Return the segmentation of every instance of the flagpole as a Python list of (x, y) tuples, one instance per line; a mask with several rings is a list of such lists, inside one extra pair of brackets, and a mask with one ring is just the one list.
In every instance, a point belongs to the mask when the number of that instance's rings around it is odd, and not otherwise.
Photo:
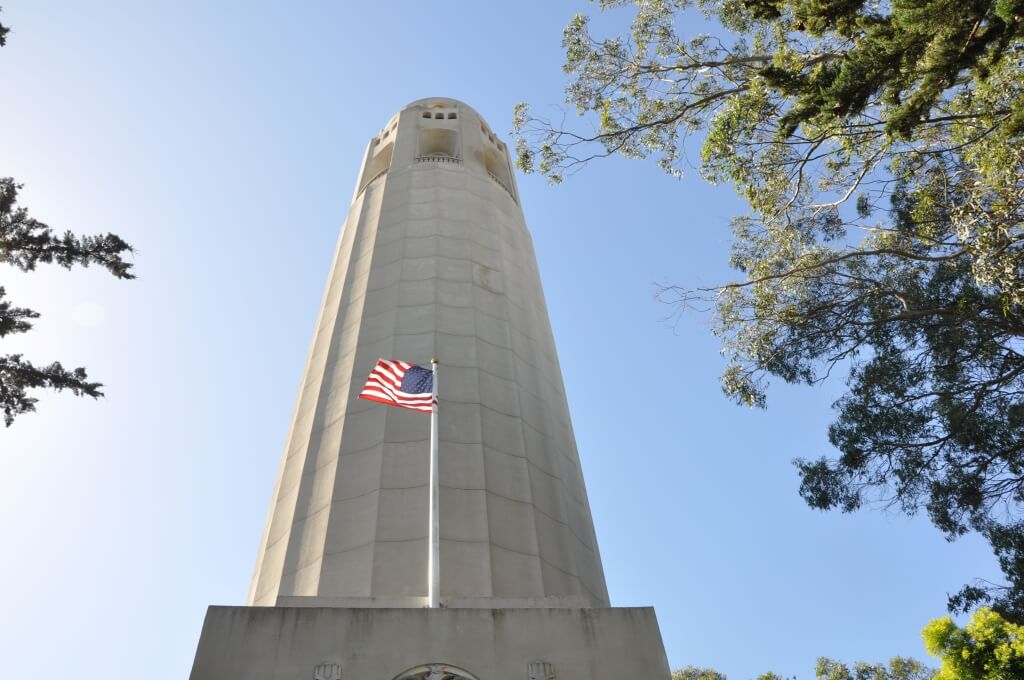
[(432, 387), (431, 432), (430, 437), (429, 509), (428, 598), (430, 608), (438, 608), (440, 603), (439, 542), (439, 522), (438, 441), (438, 406), (437, 402), (438, 386), (438, 358), (431, 358), (433, 376)]

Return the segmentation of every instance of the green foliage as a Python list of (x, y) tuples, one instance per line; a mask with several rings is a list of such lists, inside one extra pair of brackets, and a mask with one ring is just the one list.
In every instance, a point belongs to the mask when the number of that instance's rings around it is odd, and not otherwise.
[[(98, 236), (79, 237), (69, 232), (59, 237), (45, 224), (29, 216), (26, 209), (17, 205), (17, 194), (20, 187), (12, 178), (0, 178), (0, 263), (12, 265), (24, 271), (33, 271), (38, 263), (56, 263), (68, 269), (75, 265), (97, 264), (105, 268), (118, 278), (132, 279), (131, 264), (121, 256), (132, 251), (129, 245), (113, 234)], [(45, 388), (98, 398), (102, 395), (100, 383), (89, 381), (86, 371), (80, 367), (68, 371), (58, 361), (42, 366), (36, 366), (19, 354), (0, 355), (0, 405), (5, 425), (9, 427), (18, 415), (34, 411), (38, 399), (29, 395), (29, 389)], [(40, 315), (31, 309), (16, 307), (5, 299), (6, 290), (0, 285), (0, 339), (10, 334), (26, 332), (32, 328), (31, 320)]]
[[(1024, 56), (1024, 4), (1019, 0), (679, 0), (637, 1), (629, 37), (594, 38), (588, 17), (576, 16), (564, 30), (568, 103), (595, 127), (588, 133), (554, 126), (521, 103), (514, 112), (520, 167), (558, 182), (595, 159), (613, 154), (652, 159), (671, 174), (681, 174), (688, 136), (700, 137), (700, 173), (711, 182), (730, 182), (749, 204), (750, 212), (733, 220), (732, 266), (743, 276), (733, 283), (706, 289), (666, 287), (665, 300), (681, 305), (710, 301), (728, 364), (721, 382), (726, 393), (741, 404), (764, 407), (770, 378), (815, 385), (835, 370), (848, 370), (848, 392), (835, 403), (837, 418), (828, 433), (840, 456), (797, 461), (803, 498), (814, 508), (850, 511), (878, 503), (912, 513), (924, 510), (949, 539), (976, 530), (989, 540), (1006, 576), (1007, 585), (971, 584), (949, 601), (962, 611), (986, 600), (1011, 621), (1024, 622)], [(688, 12), (700, 11), (723, 27), (714, 35), (679, 36)], [(626, 0), (601, 0), (601, 9), (632, 4)]]
[(28, 390), (38, 388), (46, 388), (58, 391), (68, 390), (77, 396), (88, 396), (96, 398), (104, 395), (99, 389), (102, 385), (95, 382), (89, 382), (85, 369), (80, 367), (70, 370), (66, 369), (57, 361), (45, 366), (36, 366), (22, 358), (21, 354), (0, 355), (0, 407), (3, 411), (5, 425), (9, 427), (18, 415), (34, 411), (38, 399), (28, 395)]
[[(859, 662), (851, 666), (823, 657), (818, 657), (816, 665), (816, 680), (934, 680), (937, 676), (937, 671), (927, 667), (914, 659), (894, 656), (887, 664), (871, 664)], [(727, 680), (726, 675), (712, 669), (693, 666), (689, 666), (672, 672), (672, 680)], [(773, 672), (767, 672), (758, 676), (756, 680), (797, 680), (793, 678), (788, 679)]]
[(114, 234), (80, 237), (67, 230), (62, 236), (55, 235), (47, 225), (29, 216), (26, 208), (17, 206), (17, 194), (21, 186), (9, 178), (0, 178), (0, 262), (12, 265), (24, 271), (33, 271), (39, 263), (55, 263), (70, 270), (74, 265), (87, 266), (94, 264), (104, 267), (117, 278), (126, 279), (135, 278), (131, 271), (132, 265), (122, 258), (122, 254), (132, 250), (128, 244)]
[(871, 664), (864, 662), (857, 662), (851, 666), (823, 657), (818, 657), (816, 665), (816, 680), (931, 680), (936, 677), (936, 671), (911, 658), (897, 657), (891, 658), (888, 664)]
[(922, 637), (929, 652), (941, 660), (941, 667), (935, 680), (1009, 680), (1024, 677), (1024, 626), (1012, 624), (991, 609), (983, 607), (976, 611), (965, 628), (958, 628), (949, 616), (933, 620), (923, 630)]
[[(132, 251), (131, 246), (114, 234), (79, 237), (68, 231), (59, 237), (45, 224), (31, 217), (26, 209), (17, 205), (19, 186), (12, 178), (0, 178), (0, 263), (11, 265), (23, 271), (34, 271), (38, 264), (55, 263), (63, 267), (99, 265), (119, 279), (133, 279), (132, 265), (123, 258)], [(30, 390), (44, 388), (97, 398), (102, 396), (100, 383), (89, 381), (85, 368), (65, 369), (58, 361), (38, 367), (18, 354), (0, 355), (0, 407), (5, 425), (9, 427), (18, 415), (34, 411), (38, 399), (29, 395)], [(33, 310), (14, 306), (5, 299), (7, 291), (0, 285), (0, 340), (9, 334), (26, 332), (32, 328), (31, 320), (40, 315)], [(0, 23), (0, 47), (5, 45), (8, 28)]]
[(681, 669), (678, 669), (672, 672), (671, 680), (727, 680), (726, 676), (713, 669), (693, 666), (687, 666)]

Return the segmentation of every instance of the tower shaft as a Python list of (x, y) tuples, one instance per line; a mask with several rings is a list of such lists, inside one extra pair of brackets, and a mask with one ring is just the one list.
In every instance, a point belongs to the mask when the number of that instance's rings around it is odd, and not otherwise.
[(452, 99), (416, 101), (394, 116), (367, 148), (354, 199), (340, 237), (291, 424), (250, 591), (250, 605), (331, 604), (350, 606), (421, 606), (427, 594), (429, 422), (425, 415), (359, 400), (355, 398), (378, 356), (427, 365), (435, 355), (442, 365), (439, 387), (441, 601), (449, 606), (608, 606), (607, 591), (532, 243), (522, 213), (507, 148), (473, 109)]

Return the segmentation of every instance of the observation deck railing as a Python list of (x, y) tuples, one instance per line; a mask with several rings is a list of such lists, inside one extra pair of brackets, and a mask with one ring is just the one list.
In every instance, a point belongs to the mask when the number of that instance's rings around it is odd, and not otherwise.
[[(463, 165), (463, 159), (441, 154), (429, 154), (413, 158), (415, 163), (436, 163), (458, 165)], [(489, 177), (497, 184), (504, 189), (507, 194), (516, 202), (516, 198), (514, 192), (508, 184), (493, 173), (488, 171)]]
[(429, 162), (453, 164), (458, 165), (463, 165), (463, 161), (462, 159), (450, 156), (438, 154), (430, 154), (414, 158), (414, 162), (419, 163)]

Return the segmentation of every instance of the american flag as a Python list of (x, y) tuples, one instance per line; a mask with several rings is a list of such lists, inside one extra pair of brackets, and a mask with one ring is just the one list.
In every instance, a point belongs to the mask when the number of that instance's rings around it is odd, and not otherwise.
[(378, 359), (365, 386), (358, 396), (363, 399), (423, 412), (432, 412), (432, 405), (437, 402), (433, 397), (433, 372), (429, 369), (396, 360)]

